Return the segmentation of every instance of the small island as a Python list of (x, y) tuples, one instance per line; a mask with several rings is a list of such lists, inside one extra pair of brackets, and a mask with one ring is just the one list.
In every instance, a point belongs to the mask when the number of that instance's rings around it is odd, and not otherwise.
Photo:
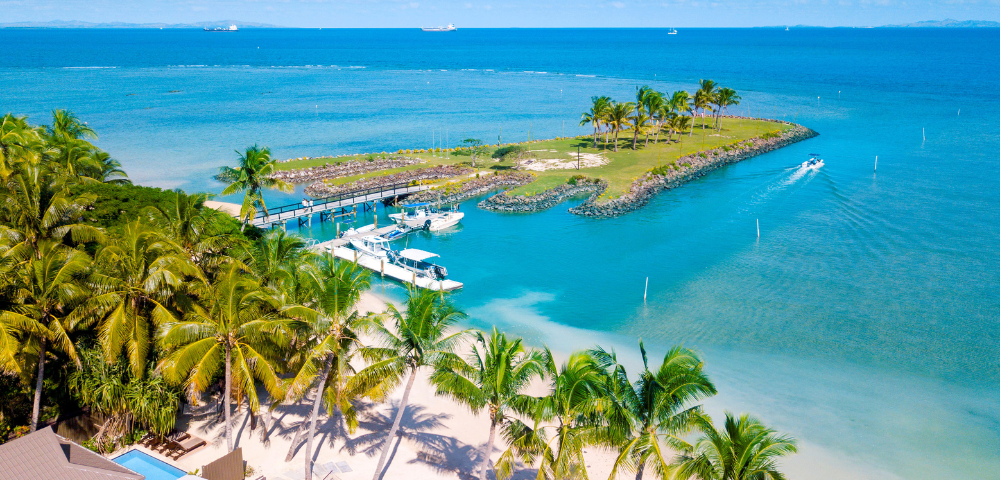
[(455, 203), (498, 190), (504, 190), (480, 202), (478, 207), (494, 211), (523, 213), (548, 209), (572, 197), (589, 196), (584, 203), (569, 210), (574, 214), (605, 218), (627, 213), (645, 205), (656, 192), (681, 185), (722, 166), (750, 158), (817, 135), (808, 128), (786, 121), (728, 115), (728, 108), (739, 104), (741, 98), (734, 90), (717, 86), (710, 80), (703, 80), (695, 95), (682, 90), (669, 95), (645, 87), (637, 88), (635, 102), (616, 102), (607, 97), (594, 97), (591, 109), (582, 115), (581, 124), (593, 126), (593, 134), (580, 136), (487, 145), (479, 139), (466, 139), (456, 148), (412, 149), (367, 154), (293, 159), (276, 164), (275, 178), (291, 183), (307, 184), (306, 194), (319, 198), (373, 186), (406, 183), (428, 185), (433, 187), (412, 196), (410, 200)]

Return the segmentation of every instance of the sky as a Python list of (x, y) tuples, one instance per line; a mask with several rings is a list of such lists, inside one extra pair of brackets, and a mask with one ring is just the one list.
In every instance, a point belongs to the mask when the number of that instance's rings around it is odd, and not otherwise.
[(873, 26), (945, 19), (1000, 21), (1000, 0), (593, 0), (0, 0), (0, 23), (61, 20), (95, 22), (162, 23), (191, 23), (228, 19), (293, 27), (381, 27), (385, 28), (431, 26), (453, 23), (460, 28), (497, 27), (741, 27), (782, 25)]

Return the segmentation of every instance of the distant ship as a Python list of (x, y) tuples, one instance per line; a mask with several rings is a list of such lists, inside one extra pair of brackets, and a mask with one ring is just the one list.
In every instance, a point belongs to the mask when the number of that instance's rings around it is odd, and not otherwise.
[(238, 27), (234, 24), (228, 27), (208, 28), (204, 28), (204, 31), (217, 32), (233, 32), (238, 31)]
[(422, 27), (421, 30), (427, 32), (439, 32), (456, 31), (457, 29), (454, 24), (450, 24), (445, 27)]
[(670, 29), (672, 30), (667, 33), (669, 35), (675, 35), (677, 34), (677, 30), (675, 29)]

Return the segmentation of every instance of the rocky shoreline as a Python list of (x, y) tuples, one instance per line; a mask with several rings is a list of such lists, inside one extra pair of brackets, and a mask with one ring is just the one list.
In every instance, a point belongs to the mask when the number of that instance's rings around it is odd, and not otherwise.
[(587, 203), (595, 201), (607, 188), (607, 183), (601, 180), (581, 179), (572, 184), (567, 183), (531, 196), (518, 195), (512, 196), (502, 193), (494, 195), (480, 202), (477, 206), (482, 209), (498, 212), (511, 213), (527, 213), (541, 211), (555, 206), (570, 198), (590, 193)]
[(440, 188), (419, 192), (408, 197), (407, 202), (432, 202), (446, 204), (458, 203), (477, 196), (485, 194), (498, 189), (508, 189), (526, 185), (535, 180), (535, 175), (524, 172), (514, 172), (510, 173), (496, 173), (466, 180), (456, 185), (450, 185)]
[(619, 216), (636, 210), (647, 204), (655, 194), (665, 189), (675, 188), (723, 166), (739, 162), (818, 135), (816, 131), (797, 125), (791, 129), (774, 136), (764, 135), (717, 148), (688, 155), (679, 159), (674, 164), (646, 172), (634, 182), (626, 194), (606, 202), (598, 203), (608, 185), (602, 181), (578, 181), (576, 185), (568, 184), (559, 186), (536, 195), (528, 196), (511, 196), (501, 192), (479, 203), (479, 208), (493, 211), (527, 213), (548, 209), (569, 198), (588, 192), (592, 193), (585, 202), (568, 210), (573, 214), (599, 218)]
[(474, 170), (466, 166), (454, 165), (441, 165), (437, 166), (399, 172), (384, 176), (371, 177), (340, 185), (331, 185), (322, 180), (308, 186), (304, 191), (307, 195), (317, 198), (327, 197), (343, 192), (367, 188), (425, 181), (433, 181), (471, 174)]

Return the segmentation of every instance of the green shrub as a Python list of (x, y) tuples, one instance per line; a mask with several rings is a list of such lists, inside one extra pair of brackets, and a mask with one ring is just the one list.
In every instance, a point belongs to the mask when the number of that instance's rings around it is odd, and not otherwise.
[(90, 209), (84, 216), (83, 222), (102, 227), (122, 226), (122, 222), (137, 219), (146, 207), (158, 207), (168, 210), (174, 206), (177, 192), (157, 188), (132, 185), (102, 184), (76, 185), (70, 188), (73, 195), (85, 193), (95, 195), (97, 199)]

